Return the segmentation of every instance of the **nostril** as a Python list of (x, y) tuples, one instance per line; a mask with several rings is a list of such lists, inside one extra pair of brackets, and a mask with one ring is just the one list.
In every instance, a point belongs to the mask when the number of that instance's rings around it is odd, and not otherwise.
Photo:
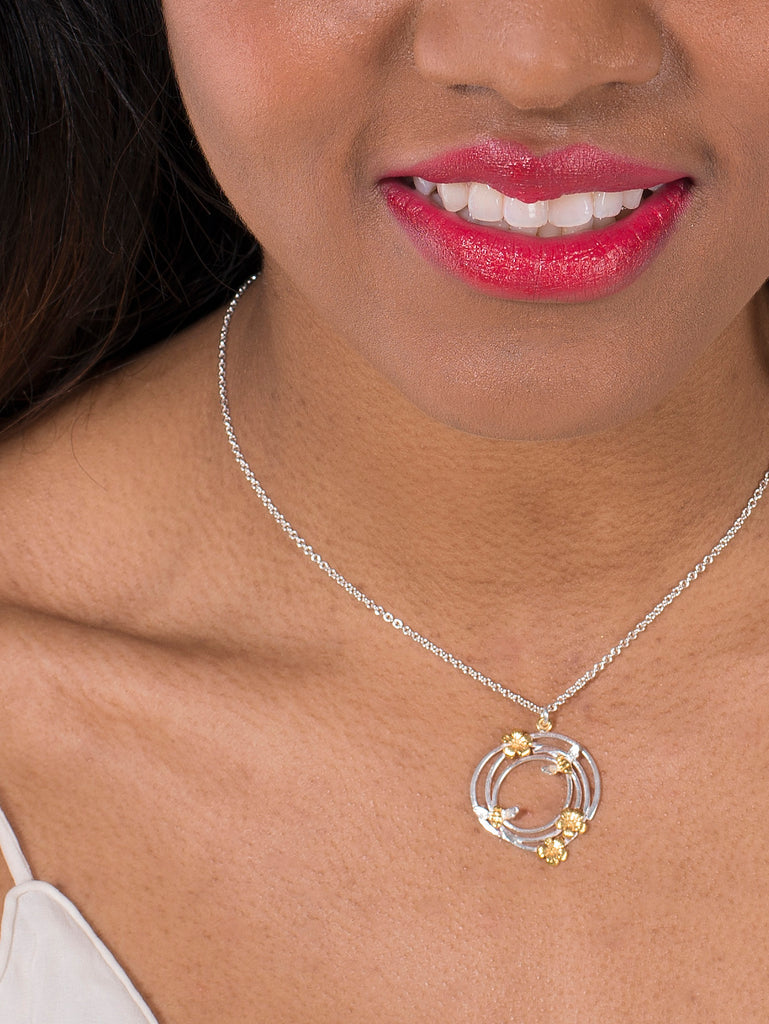
[(455, 84), (448, 87), (455, 93), (464, 96), (475, 96), (487, 94), (494, 91), (489, 87), (480, 85)]

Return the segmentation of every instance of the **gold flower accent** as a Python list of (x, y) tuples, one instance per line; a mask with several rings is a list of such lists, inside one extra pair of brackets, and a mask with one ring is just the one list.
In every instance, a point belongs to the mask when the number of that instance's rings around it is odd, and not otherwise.
[(525, 757), (531, 754), (532, 750), (531, 738), (528, 734), (521, 731), (514, 731), (502, 737), (502, 741), (505, 756), (512, 759), (518, 757)]
[(568, 851), (564, 842), (557, 838), (549, 838), (542, 842), (537, 849), (538, 856), (551, 865), (556, 865), (565, 860), (568, 856)]
[(569, 809), (562, 812), (557, 821), (556, 824), (566, 838), (572, 838), (585, 832), (587, 828), (587, 823), (583, 814), (579, 811), (573, 809)]
[(537, 729), (541, 732), (549, 732), (552, 730), (553, 726), (548, 716), (542, 715), (537, 722)]
[(556, 774), (567, 774), (573, 772), (573, 763), (563, 754), (558, 754), (555, 759), (554, 768)]
[(505, 823), (505, 820), (503, 808), (497, 806), (489, 813), (487, 821), (495, 828), (499, 829), (503, 827)]

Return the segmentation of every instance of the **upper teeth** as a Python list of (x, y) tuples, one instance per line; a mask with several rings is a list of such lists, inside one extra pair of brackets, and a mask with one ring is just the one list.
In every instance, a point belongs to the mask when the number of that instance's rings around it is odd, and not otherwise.
[(449, 211), (459, 213), (466, 219), (487, 224), (492, 223), (528, 234), (547, 237), (591, 228), (597, 220), (601, 227), (613, 221), (624, 209), (633, 210), (641, 204), (643, 189), (620, 192), (596, 192), (565, 195), (553, 200), (527, 203), (505, 195), (485, 184), (477, 182), (435, 183), (416, 176), (413, 180), (415, 189), (426, 197), (437, 191), (442, 206)]

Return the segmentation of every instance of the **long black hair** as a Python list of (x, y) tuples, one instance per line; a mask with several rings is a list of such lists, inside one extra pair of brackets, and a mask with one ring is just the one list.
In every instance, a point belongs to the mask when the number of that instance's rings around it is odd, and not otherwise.
[(88, 377), (183, 327), (216, 306), (243, 276), (259, 268), (259, 249), (219, 190), (191, 133), (172, 71), (159, 0), (4, 0), (0, 35), (0, 426), (17, 423), (43, 408)]

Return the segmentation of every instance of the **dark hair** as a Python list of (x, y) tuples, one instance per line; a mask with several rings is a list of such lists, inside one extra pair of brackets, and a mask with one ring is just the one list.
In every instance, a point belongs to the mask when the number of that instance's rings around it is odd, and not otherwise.
[(5, 0), (0, 27), (0, 113), (3, 135), (0, 156), (0, 426), (19, 422), (71, 390), (77, 383), (185, 326), (216, 306), (237, 282), (259, 267), (259, 247), (234, 214), (213, 179), (189, 127), (172, 71), (159, 0)]

